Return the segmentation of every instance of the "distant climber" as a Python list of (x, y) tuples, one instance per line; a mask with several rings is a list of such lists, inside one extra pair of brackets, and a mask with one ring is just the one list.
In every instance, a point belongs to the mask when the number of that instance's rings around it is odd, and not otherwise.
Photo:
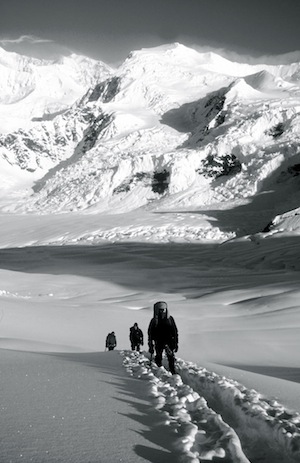
[(135, 350), (140, 351), (140, 346), (144, 344), (143, 339), (143, 334), (142, 330), (138, 327), (138, 323), (134, 323), (134, 325), (130, 328), (130, 332), (129, 337), (131, 345), (131, 349), (134, 351)]
[(116, 336), (114, 331), (113, 331), (107, 335), (106, 342), (106, 348), (110, 351), (114, 349), (116, 347), (117, 343)]

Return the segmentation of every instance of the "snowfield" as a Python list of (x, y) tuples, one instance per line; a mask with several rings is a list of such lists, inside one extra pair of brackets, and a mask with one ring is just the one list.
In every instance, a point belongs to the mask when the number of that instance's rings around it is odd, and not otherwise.
[[(1, 418), (2, 442), (0, 449), (1, 461), (72, 462), (120, 461), (189, 462), (221, 460), (235, 462), (299, 462), (299, 398), (300, 388), (299, 365), (299, 334), (300, 328), (298, 239), (294, 236), (254, 236), (222, 242), (168, 242), (168, 233), (161, 242), (131, 241), (126, 235), (119, 241), (102, 240), (97, 244), (67, 243), (63, 228), (69, 226), (73, 237), (81, 235), (84, 228), (98, 227), (99, 216), (83, 215), (67, 216), (4, 216), (0, 237), (1, 283), (0, 366), (3, 389)], [(129, 351), (129, 328), (136, 321), (146, 335), (155, 300), (166, 300), (179, 328), (179, 348), (176, 376), (150, 362), (148, 350), (139, 354)], [(105, 337), (112, 329), (116, 332), (118, 344), (116, 352), (104, 352)], [(115, 223), (117, 216), (108, 216), (106, 225)], [(119, 440), (111, 439), (117, 431)]]

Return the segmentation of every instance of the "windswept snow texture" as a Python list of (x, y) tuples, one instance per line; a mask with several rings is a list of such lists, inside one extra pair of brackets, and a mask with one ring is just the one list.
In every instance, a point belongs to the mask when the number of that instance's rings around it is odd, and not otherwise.
[(122, 353), (124, 358), (123, 362), (130, 375), (145, 380), (150, 394), (153, 398), (156, 408), (161, 411), (166, 426), (170, 426), (174, 433), (174, 446), (180, 455), (182, 462), (196, 463), (207, 461), (224, 461), (232, 463), (268, 462), (279, 463), (300, 462), (300, 415), (286, 409), (275, 400), (268, 399), (254, 389), (249, 390), (241, 384), (201, 368), (194, 364), (178, 359), (176, 363), (176, 370), (177, 374), (173, 375), (166, 370), (167, 360), (164, 366), (159, 368), (142, 354), (126, 351)]

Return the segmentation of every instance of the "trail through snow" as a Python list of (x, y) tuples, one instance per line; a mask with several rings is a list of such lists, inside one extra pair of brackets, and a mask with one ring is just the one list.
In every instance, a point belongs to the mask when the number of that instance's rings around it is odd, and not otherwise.
[(178, 358), (176, 362), (177, 374), (171, 375), (165, 363), (159, 368), (149, 358), (149, 354), (133, 352), (128, 350), (111, 352), (53, 353), (24, 352), (12, 350), (1, 350), (0, 362), (1, 382), (6, 394), (1, 397), (1, 433), (0, 460), (4, 463), (28, 462), (43, 463), (91, 463), (134, 462), (149, 461), (153, 463), (194, 463), (215, 461), (235, 463), (294, 463), (299, 461), (300, 451), (300, 414), (289, 410), (275, 400), (265, 396), (253, 389), (248, 389), (240, 383)]
[(177, 436), (174, 443), (175, 447), (182, 456), (181, 461), (194, 463), (208, 461), (229, 461), (233, 463), (262, 462), (286, 462), (299, 461), (300, 455), (300, 415), (295, 412), (290, 412), (275, 400), (264, 397), (254, 389), (248, 389), (237, 381), (233, 381), (209, 371), (194, 364), (178, 359), (176, 366), (177, 374), (172, 376), (164, 367), (159, 368), (149, 362), (147, 357), (134, 353), (124, 352), (124, 363), (128, 370), (133, 376), (146, 379), (150, 384), (150, 392), (156, 403), (156, 407), (165, 417), (165, 424), (172, 427)]

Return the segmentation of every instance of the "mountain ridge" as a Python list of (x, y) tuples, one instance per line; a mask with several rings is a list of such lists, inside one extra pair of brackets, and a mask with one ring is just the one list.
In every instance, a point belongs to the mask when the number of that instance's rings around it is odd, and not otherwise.
[[(6, 187), (2, 193), (2, 210), (40, 213), (80, 211), (90, 212), (121, 213), (140, 208), (150, 209), (190, 207), (194, 210), (209, 207), (227, 208), (232, 202), (247, 203), (263, 191), (265, 183), (279, 170), (282, 163), (287, 170), (298, 163), (300, 116), (300, 62), (289, 65), (255, 65), (235, 63), (213, 53), (201, 53), (177, 43), (132, 52), (118, 69), (114, 70), (83, 57), (75, 58), (84, 69), (92, 63), (94, 85), (85, 85), (85, 89), (72, 104), (35, 117), (32, 126), (0, 134), (0, 165), (14, 169), (14, 189), (25, 182), (27, 190), (21, 189), (18, 201), (5, 203)], [(74, 78), (73, 56), (61, 60), (67, 72)], [(277, 216), (277, 205), (269, 205), (270, 213), (266, 220)], [(0, 121), (3, 107), (7, 110), (8, 104), (0, 106)], [(256, 232), (264, 228), (259, 220)]]

